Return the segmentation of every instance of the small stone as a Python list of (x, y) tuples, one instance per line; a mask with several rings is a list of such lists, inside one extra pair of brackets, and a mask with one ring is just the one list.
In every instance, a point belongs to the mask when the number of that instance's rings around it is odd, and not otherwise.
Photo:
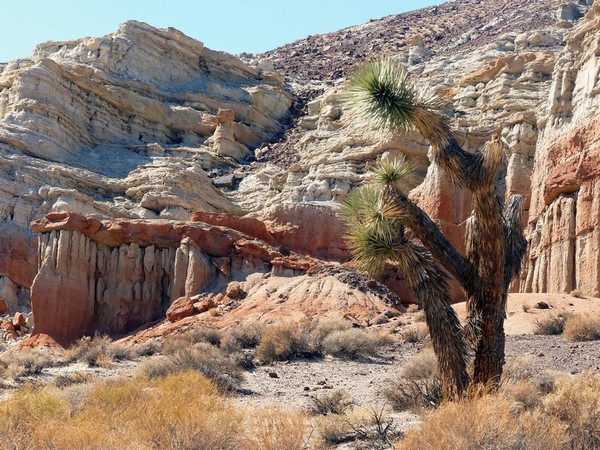
[(541, 301), (542, 302), (538, 302), (535, 306), (535, 308), (540, 309), (549, 309), (550, 307), (548, 303)]
[(310, 387), (306, 386), (302, 389), (305, 391), (310, 391)]
[(26, 318), (24, 314), (20, 312), (16, 312), (12, 320), (12, 323), (14, 327), (21, 327), (26, 326)]
[(268, 374), (270, 378), (275, 378), (275, 379), (279, 378), (278, 374), (275, 372), (269, 372)]
[(234, 184), (235, 178), (233, 174), (227, 174), (213, 179), (213, 185), (216, 187), (232, 187)]

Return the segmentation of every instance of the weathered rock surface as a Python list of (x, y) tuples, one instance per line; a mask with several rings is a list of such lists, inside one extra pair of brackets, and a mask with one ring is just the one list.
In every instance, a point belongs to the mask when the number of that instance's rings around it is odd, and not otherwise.
[[(247, 308), (261, 310), (268, 306), (257, 307), (266, 297), (276, 292), (276, 298), (291, 297), (294, 309), (301, 302), (306, 301), (305, 311), (331, 308), (352, 313), (366, 320), (374, 304), (399, 302), (398, 298), (384, 287), (374, 282), (379, 291), (373, 288), (365, 278), (348, 269), (327, 269), (337, 281), (334, 288), (328, 283), (306, 274), (311, 271), (323, 272), (317, 267), (334, 267), (325, 262), (277, 248), (232, 229), (199, 222), (151, 221), (145, 220), (109, 222), (68, 212), (57, 212), (34, 222), (31, 227), (39, 234), (39, 270), (31, 287), (31, 302), (36, 319), (34, 334), (46, 334), (62, 344), (86, 334), (100, 333), (121, 334), (166, 316), (170, 321), (175, 322), (191, 315), (203, 313), (215, 306), (228, 310), (240, 308), (244, 315)], [(214, 294), (194, 304), (195, 296), (204, 292)], [(317, 308), (311, 302), (323, 305)]]
[(532, 203), (529, 224), (530, 247), (525, 275), (522, 287), (523, 292), (569, 292), (575, 288), (588, 295), (598, 296), (600, 291), (600, 96), (598, 46), (600, 19), (600, 5), (595, 4), (580, 24), (568, 35), (566, 47), (557, 60), (548, 102), (549, 113), (536, 150), (532, 187)]
[[(443, 109), (463, 147), (473, 152), (494, 135), (502, 137), (506, 158), (496, 184), (503, 195), (523, 194), (530, 249), (521, 289), (534, 292), (579, 289), (590, 295), (600, 295), (599, 154), (597, 31), (600, 27), (598, 5), (587, 12), (590, 2), (461, 0), (375, 21), (327, 35), (311, 37), (244, 62), (212, 50), (172, 29), (160, 30), (132, 21), (106, 37), (40, 45), (31, 58), (0, 65), (0, 221), (0, 295), (10, 313), (28, 308), (29, 292), (36, 317), (35, 333), (65, 341), (93, 331), (119, 334), (162, 317), (175, 299), (189, 298), (186, 316), (169, 325), (196, 320), (235, 321), (254, 316), (268, 319), (341, 312), (364, 324), (390, 302), (364, 280), (352, 285), (353, 271), (331, 272), (349, 257), (337, 205), (347, 194), (368, 180), (370, 167), (378, 160), (407, 157), (415, 171), (403, 187), (440, 226), (457, 248), (463, 252), (464, 224), (471, 211), (471, 196), (452, 185), (429, 160), (428, 143), (415, 133), (399, 136), (382, 134), (349, 117), (341, 95), (342, 75), (363, 57), (382, 49), (391, 52), (423, 86), (434, 90), (443, 100)], [(382, 278), (402, 300), (411, 299), (397, 273)], [(26, 225), (34, 218), (31, 229), (40, 234), (38, 252)], [(291, 82), (288, 86), (271, 67), (279, 68)], [(291, 126), (279, 143), (270, 142)], [(298, 116), (292, 127), (289, 114)]]
[[(53, 211), (64, 210), (103, 217), (187, 219), (192, 211), (219, 211), (239, 213), (239, 208), (214, 186), (210, 177), (230, 168), (240, 156), (227, 149), (235, 145), (248, 151), (278, 135), (294, 98), (284, 89), (282, 76), (248, 66), (232, 56), (205, 48), (202, 44), (173, 29), (156, 29), (142, 23), (131, 21), (122, 25), (117, 32), (103, 37), (40, 44), (30, 58), (0, 65), (0, 295), (9, 305), (10, 311), (28, 305), (28, 291), (37, 267), (35, 246), (25, 228), (31, 221)], [(219, 109), (230, 112), (224, 121)]]

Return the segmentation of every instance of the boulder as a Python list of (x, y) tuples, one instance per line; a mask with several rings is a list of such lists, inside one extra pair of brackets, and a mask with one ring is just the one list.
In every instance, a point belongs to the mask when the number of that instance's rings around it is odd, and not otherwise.
[(184, 318), (196, 314), (193, 301), (188, 297), (180, 297), (173, 302), (166, 311), (166, 315), (167, 319), (171, 322), (176, 322)]

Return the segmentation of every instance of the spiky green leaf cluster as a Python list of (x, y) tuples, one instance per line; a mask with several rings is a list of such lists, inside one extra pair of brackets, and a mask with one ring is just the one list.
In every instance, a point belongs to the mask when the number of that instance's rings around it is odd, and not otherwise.
[(384, 218), (378, 209), (379, 190), (372, 186), (366, 186), (355, 191), (346, 198), (342, 205), (343, 215), (348, 224), (347, 240), (355, 262), (364, 270), (372, 274), (377, 274), (383, 272), (388, 264), (394, 257), (397, 246), (404, 241), (404, 231), (402, 225), (396, 221)]
[(411, 166), (404, 157), (400, 157), (391, 161), (380, 161), (372, 170), (373, 176), (371, 179), (372, 183), (384, 187), (392, 187), (400, 190), (403, 182), (406, 182), (412, 174), (413, 170)]
[(346, 90), (346, 97), (353, 113), (370, 120), (376, 127), (391, 130), (407, 130), (411, 125), (411, 117), (414, 113), (417, 105), (417, 101), (413, 86), (407, 79), (406, 71), (390, 58), (377, 58), (360, 65), (351, 77)]

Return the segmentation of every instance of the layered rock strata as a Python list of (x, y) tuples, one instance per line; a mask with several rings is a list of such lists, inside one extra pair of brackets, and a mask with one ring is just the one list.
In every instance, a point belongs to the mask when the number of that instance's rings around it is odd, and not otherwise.
[(317, 275), (332, 264), (275, 247), (232, 229), (199, 222), (151, 221), (123, 221), (109, 222), (66, 212), (56, 212), (32, 223), (32, 229), (39, 233), (39, 268), (31, 287), (31, 301), (36, 320), (34, 334), (47, 334), (63, 344), (81, 336), (96, 333), (121, 334), (164, 317), (165, 311), (177, 299), (209, 294), (212, 304), (228, 310), (253, 308), (275, 292), (278, 304), (289, 297), (295, 309), (300, 298), (306, 301), (303, 311), (307, 314), (314, 309), (314, 315), (321, 311), (315, 304), (322, 304), (321, 308), (327, 308), (337, 303), (340, 315), (350, 311), (364, 319), (373, 311), (381, 313), (386, 303), (398, 303), (400, 299), (379, 284), (371, 284), (347, 269), (336, 269), (329, 275), (338, 280), (332, 285), (331, 279), (324, 287), (322, 278), (305, 275), (310, 271)]
[(569, 292), (576, 289), (587, 295), (598, 296), (600, 292), (600, 80), (600, 60), (598, 56), (598, 44), (600, 24), (600, 5), (596, 4), (591, 9), (579, 26), (569, 34), (565, 49), (558, 58), (548, 101), (549, 114), (545, 121), (536, 152), (532, 188), (532, 204), (529, 223), (530, 249), (522, 287), (523, 292)]

